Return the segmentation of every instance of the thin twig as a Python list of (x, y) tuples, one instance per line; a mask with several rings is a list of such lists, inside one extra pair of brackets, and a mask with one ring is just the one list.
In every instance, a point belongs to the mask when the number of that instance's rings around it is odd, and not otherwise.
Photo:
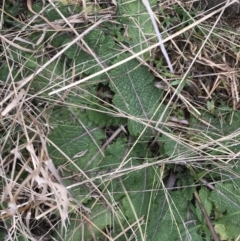
[(204, 217), (206, 221), (208, 228), (209, 226), (210, 231), (212, 234), (214, 241), (220, 241), (220, 240), (210, 220), (206, 211), (198, 194), (196, 190), (194, 193), (194, 195), (195, 197), (199, 206)]

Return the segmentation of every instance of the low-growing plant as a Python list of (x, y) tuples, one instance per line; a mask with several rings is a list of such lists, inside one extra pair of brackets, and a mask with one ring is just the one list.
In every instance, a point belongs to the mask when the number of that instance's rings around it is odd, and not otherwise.
[[(158, 49), (153, 47), (158, 41), (149, 15), (141, 1), (82, 1), (78, 2), (56, 1), (30, 1), (26, 4), (20, 3), (21, 12), (9, 0), (1, 5), (3, 20), (0, 70), (1, 76), (1, 121), (0, 125), (1, 171), (1, 224), (0, 235), (3, 240), (158, 240), (239, 240), (239, 167), (238, 163), (240, 146), (239, 139), (238, 66), (236, 50), (238, 35), (233, 35), (236, 40), (236, 45), (223, 32), (211, 26), (217, 20), (209, 17), (205, 25), (196, 21), (204, 17), (187, 5), (149, 0), (164, 37), (173, 34), (168, 42), (163, 41), (174, 67), (174, 73), (169, 73), (166, 61)], [(203, 44), (204, 36), (208, 41)]]

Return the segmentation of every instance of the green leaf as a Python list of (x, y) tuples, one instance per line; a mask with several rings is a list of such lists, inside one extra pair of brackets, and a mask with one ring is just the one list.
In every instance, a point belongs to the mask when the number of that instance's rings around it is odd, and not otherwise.
[[(84, 39), (85, 41), (93, 53), (93, 55), (79, 47), (79, 45), (75, 44), (68, 48), (63, 54), (68, 57), (68, 61), (69, 65), (74, 67), (76, 75), (84, 73), (87, 74), (92, 74), (97, 72), (101, 70), (112, 63), (114, 59), (113, 57), (118, 53), (117, 49), (119, 48), (115, 43), (112, 38), (109, 38), (103, 31), (99, 30), (92, 30)], [(73, 40), (68, 36), (61, 41), (62, 46), (67, 44)], [(108, 80), (108, 77), (105, 73), (95, 79), (99, 81), (99, 77), (104, 80)], [(59, 41), (60, 41), (61, 36), (58, 40), (53, 40), (56, 44), (60, 45)]]
[(210, 112), (214, 112), (215, 106), (215, 101), (213, 100), (209, 101), (207, 101), (207, 108)]
[(182, 154), (183, 152), (188, 151), (189, 151), (189, 148), (183, 144), (181, 144), (173, 139), (165, 135), (162, 135), (158, 140), (163, 144), (164, 154), (168, 156), (178, 156)]
[(7, 232), (6, 233), (7, 229), (6, 231), (4, 227), (3, 229), (4, 225), (1, 221), (1, 225), (0, 223), (1, 226), (0, 231), (0, 240), (6, 240)]
[(237, 240), (237, 239), (240, 235), (239, 224), (227, 223), (226, 224), (226, 235), (230, 238), (232, 238), (232, 240)]
[[(146, 170), (142, 170), (131, 173), (124, 180), (123, 184), (127, 194), (121, 201), (122, 210), (124, 211), (124, 215), (127, 219), (127, 222), (131, 224), (142, 218), (144, 219), (144, 223), (137, 227), (137, 240), (142, 240), (141, 236), (142, 234), (146, 236), (148, 240), (152, 241), (159, 240), (163, 241), (176, 240), (181, 240), (180, 236), (184, 237), (186, 233), (190, 234), (183, 222), (187, 219), (186, 211), (188, 206), (188, 201), (192, 200), (192, 194), (193, 190), (189, 190), (191, 194), (186, 198), (182, 198), (188, 196), (184, 194), (184, 192), (179, 190), (166, 192), (160, 188), (157, 179), (158, 175), (153, 168), (147, 168)], [(150, 191), (156, 189), (160, 191)], [(168, 195), (168, 200), (166, 199), (166, 195)], [(139, 229), (143, 230), (141, 235), (141, 233)]]
[(179, 84), (179, 83), (182, 81), (178, 79), (176, 80), (171, 82), (171, 86), (175, 86)]
[[(210, 191), (205, 187), (201, 187), (200, 191), (199, 192), (199, 196), (206, 211), (209, 217), (210, 213), (211, 215), (212, 209), (212, 202), (209, 197), (210, 197)], [(196, 213), (198, 218), (202, 223), (204, 220), (201, 209), (200, 208), (198, 204), (196, 204)]]
[[(31, 83), (30, 91), (34, 91), (34, 95), (39, 91), (45, 95), (51, 90), (45, 90), (57, 83), (61, 82), (67, 78), (66, 74), (64, 70), (65, 66), (64, 62), (60, 59), (55, 60), (42, 70), (39, 74), (35, 74), (36, 70), (40, 68), (43, 65), (51, 59), (47, 57), (36, 57), (36, 55), (30, 54), (26, 52), (18, 50), (14, 48), (9, 48), (9, 51), (11, 51), (12, 60), (16, 63), (20, 63), (23, 69), (23, 73), (24, 74), (17, 74), (17, 70), (13, 70), (12, 73), (14, 80), (16, 81), (23, 78), (22, 75), (26, 76), (25, 77), (35, 73)], [(7, 66), (3, 66), (3, 75), (7, 70)], [(30, 49), (29, 44), (23, 47)]]
[[(91, 122), (99, 126), (117, 126), (124, 125), (126, 124), (126, 120), (122, 118), (116, 118), (105, 113), (100, 112), (92, 110), (86, 110), (86, 114), (90, 122)], [(99, 107), (98, 109), (100, 109)]]
[(225, 213), (224, 218), (224, 219), (228, 219), (229, 223), (239, 224), (240, 222), (239, 209), (240, 211), (240, 198), (239, 200), (240, 192), (240, 188), (234, 188), (233, 184), (228, 182), (223, 184), (220, 183), (216, 185), (214, 191), (212, 191), (211, 196), (213, 202), (217, 210), (222, 213)]
[[(163, 191), (160, 191), (156, 197), (157, 204), (151, 203), (151, 209), (149, 215), (147, 235), (148, 235), (148, 240), (154, 241), (157, 240), (165, 241), (172, 240), (181, 240), (182, 236), (185, 232), (189, 233), (183, 221), (187, 219), (186, 212), (188, 205), (188, 201), (182, 197), (182, 191), (178, 191), (170, 192), (167, 194)], [(165, 201), (165, 195), (167, 195), (169, 201)]]
[[(65, 78), (66, 80), (66, 76), (64, 72), (64, 63), (59, 59), (52, 62), (37, 75), (36, 74), (31, 84), (31, 88), (33, 88), (35, 93), (38, 91), (40, 91), (44, 93), (44, 95), (48, 95), (46, 94), (52, 89), (48, 90), (45, 90), (48, 88), (56, 84), (62, 82)], [(33, 73), (36, 69), (36, 67), (38, 68), (49, 60), (49, 59), (45, 57), (41, 59), (35, 59), (35, 61), (34, 61), (33, 57), (30, 64), (30, 58), (27, 59), (26, 63), (26, 67), (30, 70), (29, 74)]]
[[(96, 157), (90, 164), (89, 162), (99, 150), (99, 146), (101, 146), (101, 140), (105, 138), (105, 136), (102, 130), (98, 128), (85, 126), (86, 129), (80, 125), (75, 123), (69, 125), (65, 124), (54, 126), (54, 131), (50, 134), (49, 138), (60, 150), (66, 154), (69, 158), (74, 159), (76, 165), (83, 169), (87, 167), (91, 168), (95, 167), (99, 160)], [(57, 149), (50, 145), (49, 153), (53, 161), (56, 166), (63, 165), (67, 160)], [(76, 167), (72, 164), (69, 163), (68, 167), (72, 169), (72, 170), (76, 170)], [(85, 155), (78, 158), (77, 155), (82, 152), (86, 152)]]
[(192, 175), (189, 171), (184, 168), (182, 172), (179, 172), (177, 176), (178, 178), (177, 184), (178, 188), (179, 186), (186, 187), (182, 189), (182, 194), (184, 199), (189, 201), (192, 200), (194, 191), (195, 191), (195, 187), (191, 185), (194, 183), (194, 179)]
[[(57, 7), (58, 11), (53, 7), (49, 4), (47, 7), (41, 3), (34, 3), (32, 7), (34, 11), (38, 13), (41, 11), (42, 11), (45, 17), (51, 22), (55, 21), (56, 20), (62, 19), (62, 18), (58, 12), (61, 12), (63, 16), (67, 18), (68, 17), (75, 13), (77, 13), (81, 12), (81, 10), (80, 5), (69, 6), (65, 6), (58, 2)], [(44, 6), (44, 8), (43, 12), (42, 10)]]
[(216, 230), (216, 234), (217, 232), (220, 236), (221, 240), (228, 240), (229, 236), (227, 234), (225, 225), (221, 224), (216, 224), (214, 228)]
[[(81, 50), (77, 44), (73, 44), (73, 45), (69, 47), (65, 52), (64, 50), (64, 55), (70, 60), (74, 59), (78, 57), (81, 51)], [(53, 40), (56, 45), (60, 45), (60, 47), (64, 47), (71, 42), (72, 42), (73, 39), (69, 36), (64, 36), (64, 39), (63, 37), (59, 37), (59, 39), (54, 40), (53, 38)], [(61, 46), (60, 44), (61, 42)]]
[[(113, 100), (114, 105), (122, 111), (135, 118), (141, 118), (146, 124), (151, 117), (152, 117), (158, 106), (162, 97), (163, 92), (155, 87), (154, 88), (153, 81), (154, 77), (148, 70), (148, 69), (142, 66), (139, 66), (139, 64), (135, 59), (118, 67), (111, 71), (110, 75), (114, 81), (114, 86), (111, 82), (110, 87), (115, 93)], [(134, 136), (138, 136), (142, 131), (144, 127), (138, 120), (133, 120), (130, 116), (128, 122), (128, 127), (130, 134)], [(157, 121), (161, 114), (165, 107), (162, 105), (158, 111), (155, 115), (153, 119)], [(149, 127), (145, 135), (149, 136), (153, 135)], [(118, 58), (118, 62), (122, 59)]]
[(103, 60), (108, 62), (105, 63), (109, 64), (113, 61), (106, 60), (115, 54), (117, 53), (117, 49), (118, 49), (113, 39), (114, 38), (111, 38), (102, 31), (100, 30), (92, 30), (85, 38), (85, 40), (88, 44), (91, 49), (101, 58), (100, 61)]
[[(145, 41), (152, 37), (156, 35), (151, 20), (147, 11), (145, 7), (142, 2), (143, 1), (133, 1), (123, 0), (120, 6), (120, 9), (121, 13), (119, 16), (119, 21), (127, 27), (125, 35), (127, 35), (127, 38), (130, 39), (131, 43), (132, 49), (134, 52), (138, 52), (148, 47), (148, 43)], [(157, 5), (158, 0), (149, 0), (149, 3), (152, 7)], [(148, 52), (145, 56), (145, 57), (149, 57), (149, 53)], [(151, 42), (153, 41), (151, 38)]]
[[(3, 63), (5, 64), (2, 64), (0, 68), (1, 78), (0, 80), (4, 82), (10, 83), (12, 81), (10, 77), (12, 76), (13, 80), (16, 82), (22, 79), (22, 77), (18, 70), (15, 68), (11, 70), (11, 71), (10, 73), (9, 67), (7, 63)], [(11, 72), (11, 76), (10, 74)]]
[[(104, 229), (105, 229), (112, 226), (114, 227), (113, 214), (111, 209), (101, 204), (98, 203), (93, 206), (91, 210), (91, 214), (87, 217), (88, 219), (89, 220), (84, 220), (80, 217), (76, 217), (76, 215), (72, 214), (70, 218), (70, 222), (68, 226), (67, 227), (67, 231), (64, 235), (64, 239), (63, 240), (73, 241), (86, 240), (96, 240), (96, 238), (100, 239), (104, 237)], [(54, 235), (57, 240), (62, 240), (62, 236), (58, 236), (60, 235), (59, 233), (55, 233)], [(121, 218), (121, 215), (115, 211), (114, 215), (118, 215), (119, 218)]]

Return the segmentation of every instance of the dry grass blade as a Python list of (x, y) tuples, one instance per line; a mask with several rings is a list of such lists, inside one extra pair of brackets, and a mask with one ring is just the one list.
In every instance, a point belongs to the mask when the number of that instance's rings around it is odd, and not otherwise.
[[(4, 227), (4, 239), (13, 240), (99, 240), (182, 240), (201, 239), (211, 235), (216, 241), (224, 238), (217, 225), (224, 225), (225, 231), (229, 228), (224, 220), (237, 214), (240, 204), (236, 193), (240, 191), (239, 176), (240, 120), (239, 85), (239, 54), (240, 38), (238, 33), (227, 24), (229, 7), (235, 7), (238, 1), (222, 1), (217, 8), (201, 10), (193, 8), (191, 2), (146, 0), (100, 1), (70, 1), (40, 1), (36, 0), (18, 1), (6, 0), (1, 3), (1, 42), (0, 71), (2, 75), (0, 85), (0, 177), (1, 199), (0, 222)], [(240, 234), (223, 233), (231, 241)], [(240, 222), (229, 220), (234, 230)], [(202, 208), (199, 212), (196, 203)]]

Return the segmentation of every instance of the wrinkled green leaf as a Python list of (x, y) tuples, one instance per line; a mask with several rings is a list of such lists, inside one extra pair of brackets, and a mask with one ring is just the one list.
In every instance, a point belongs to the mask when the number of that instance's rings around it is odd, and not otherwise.
[[(199, 196), (208, 216), (211, 214), (212, 210), (212, 203), (209, 197), (210, 197), (210, 191), (205, 187), (201, 187), (200, 191), (199, 192)], [(196, 206), (196, 213), (198, 218), (202, 223), (204, 220), (204, 218), (201, 210), (198, 204)]]
[[(133, 1), (123, 0), (121, 6), (120, 4), (120, 9), (121, 15), (119, 15), (119, 19), (121, 23), (127, 25), (126, 33), (127, 37), (131, 42), (131, 46), (133, 47), (133, 51), (136, 52), (142, 50), (148, 46), (147, 40), (151, 38), (156, 35), (150, 18), (148, 13), (145, 7), (142, 2), (137, 0)], [(157, 1), (158, 0), (149, 0), (149, 3), (153, 9), (153, 11), (156, 10), (155, 5), (156, 7)], [(145, 54), (146, 57), (149, 57), (149, 54)], [(153, 39), (151, 39), (152, 43)]]
[[(122, 111), (135, 118), (140, 118), (147, 123), (149, 119), (151, 119), (159, 104), (163, 94), (163, 92), (153, 86), (153, 75), (149, 73), (148, 69), (139, 65), (138, 61), (132, 60), (127, 63), (120, 66), (111, 71), (111, 76), (114, 80), (114, 86), (112, 83), (110, 86), (115, 93), (113, 100), (114, 105)], [(144, 127), (137, 119), (133, 121), (130, 117), (128, 120), (128, 127), (130, 134), (134, 136), (138, 136), (142, 131)], [(153, 119), (156, 120), (161, 116), (164, 107), (163, 104), (155, 115)], [(153, 136), (153, 132), (148, 128), (147, 135)]]
[(219, 212), (224, 213), (226, 214), (225, 218), (227, 218), (229, 214), (229, 222), (236, 224), (240, 224), (240, 217), (238, 213), (240, 209), (240, 198), (239, 200), (240, 193), (240, 189), (238, 188), (234, 188), (232, 183), (226, 183), (222, 184), (221, 183), (217, 184), (214, 190), (213, 192), (212, 190), (211, 197), (213, 202), (216, 208)]
[[(54, 131), (50, 134), (49, 139), (62, 151), (70, 158), (73, 159), (77, 166), (83, 169), (87, 166), (91, 167), (95, 167), (98, 161), (96, 157), (90, 164), (89, 162), (94, 156), (96, 152), (98, 152), (101, 145), (101, 140), (105, 138), (105, 136), (102, 130), (98, 128), (94, 127), (84, 127), (89, 131), (87, 132), (80, 124), (70, 124), (68, 125), (64, 124), (62, 125), (58, 125), (54, 127)], [(57, 149), (50, 145), (49, 152), (53, 160), (55, 165), (58, 166), (64, 164), (67, 160)], [(77, 153), (78, 154), (83, 152), (87, 153), (83, 156), (77, 157)], [(70, 167), (74, 170), (76, 169), (74, 165), (69, 163), (69, 169)]]

